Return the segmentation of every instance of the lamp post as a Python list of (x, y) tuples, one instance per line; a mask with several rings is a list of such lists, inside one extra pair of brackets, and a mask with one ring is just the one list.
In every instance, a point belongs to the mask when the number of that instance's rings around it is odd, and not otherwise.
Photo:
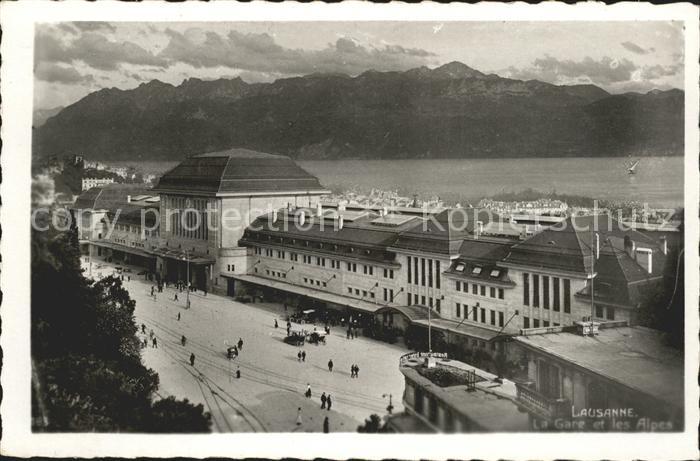
[(186, 276), (187, 280), (186, 287), (187, 292), (186, 293), (186, 308), (189, 309), (191, 305), (190, 302), (190, 284), (189, 265), (189, 261), (188, 252), (189, 251), (185, 250), (186, 270)]
[(389, 394), (383, 394), (382, 397), (385, 398), (388, 396), (389, 398), (389, 404), (386, 408), (387, 412), (390, 414), (392, 414), (393, 408), (394, 408), (392, 402), (392, 395), (391, 393)]

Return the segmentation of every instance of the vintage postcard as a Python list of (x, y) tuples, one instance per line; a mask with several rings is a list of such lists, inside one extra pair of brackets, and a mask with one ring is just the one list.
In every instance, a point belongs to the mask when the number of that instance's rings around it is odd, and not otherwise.
[(2, 244), (3, 454), (23, 456), (214, 456), (282, 458), (683, 459), (698, 457), (698, 9), (689, 5), (488, 5), (266, 4), (67, 3), (23, 2), (2, 5)]

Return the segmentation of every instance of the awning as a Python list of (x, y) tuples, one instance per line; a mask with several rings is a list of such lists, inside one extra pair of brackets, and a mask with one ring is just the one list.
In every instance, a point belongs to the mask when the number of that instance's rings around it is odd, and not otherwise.
[(345, 306), (368, 313), (373, 313), (386, 305), (382, 303), (376, 303), (325, 292), (280, 281), (252, 275), (233, 275), (232, 278), (245, 282), (252, 283), (296, 294), (305, 296), (322, 301)]
[[(431, 321), (431, 327), (441, 331), (454, 333), (460, 335), (487, 341), (494, 339), (498, 334), (498, 332), (473, 325), (465, 323), (461, 323), (456, 321), (438, 318), (433, 318)], [(412, 323), (428, 327), (428, 319), (423, 320), (416, 320)]]
[(111, 249), (116, 251), (120, 251), (148, 258), (155, 258), (155, 256), (147, 251), (139, 248), (130, 247), (109, 242), (103, 241), (90, 240), (89, 243), (98, 246)]
[(181, 261), (188, 261), (192, 264), (212, 264), (216, 262), (215, 258), (209, 255), (203, 255), (192, 252), (185, 251), (181, 249), (167, 248), (161, 248), (153, 249), (154, 253), (160, 257), (173, 259)]

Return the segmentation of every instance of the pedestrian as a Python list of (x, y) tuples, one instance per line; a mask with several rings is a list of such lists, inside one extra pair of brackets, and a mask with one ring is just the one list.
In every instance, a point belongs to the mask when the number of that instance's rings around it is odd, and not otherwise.
[(329, 411), (331, 410), (332, 402), (331, 396), (330, 393), (327, 397), (327, 410)]
[(237, 345), (238, 343), (238, 349), (241, 350), (242, 350), (243, 345), (243, 341), (242, 338), (239, 338)]
[(355, 365), (353, 365), (355, 364), (351, 365), (351, 378), (354, 378), (355, 376)]
[(307, 384), (307, 388), (305, 394), (306, 398), (311, 398), (312, 393), (311, 390), (310, 384)]
[(241, 374), (240, 369), (240, 367), (237, 367), (236, 374), (236, 378), (239, 379), (240, 379)]
[(329, 372), (332, 372), (333, 367), (333, 363), (332, 359), (328, 361), (328, 366)]
[(145, 334), (146, 332), (146, 327), (144, 323), (142, 323), (141, 326), (142, 333)]
[(349, 327), (346, 333), (346, 339), (350, 339), (351, 331)]
[(278, 327), (278, 322), (276, 318), (274, 321), (274, 328), (277, 329)]
[(155, 337), (153, 337), (152, 342), (152, 346), (153, 348), (157, 348), (158, 347), (157, 344), (157, 338)]
[(321, 396), (321, 409), (325, 409), (326, 408), (326, 404), (327, 398), (325, 392), (323, 392)]
[(152, 329), (150, 329), (149, 333), (149, 337), (152, 339), (153, 338), (155, 334), (154, 335), (154, 330)]
[(287, 337), (291, 336), (290, 335), (290, 332), (291, 328), (289, 324), (286, 329), (287, 333)]
[(359, 378), (359, 367), (356, 363), (355, 366), (355, 378)]
[(131, 279), (130, 274), (128, 277), (128, 280), (130, 283)]
[(189, 359), (191, 366), (194, 366), (195, 360), (195, 354), (193, 353), (192, 352)]
[(177, 293), (174, 294), (174, 298), (173, 300), (174, 302), (178, 302), (178, 297)]
[(148, 342), (147, 338), (144, 338), (143, 341), (143, 348), (147, 348), (148, 344)]
[(178, 311), (177, 320), (180, 321), (181, 317), (181, 313), (179, 312)]
[(230, 360), (231, 360), (233, 355), (233, 351), (232, 347), (228, 347), (230, 348), (227, 348), (227, 359)]
[(296, 425), (299, 426), (302, 424), (302, 420), (301, 407), (298, 407), (297, 414)]
[(324, 418), (323, 425), (323, 433), (329, 433), (329, 419), (327, 416)]
[(187, 341), (186, 337), (183, 335), (181, 338), (181, 343), (183, 347), (186, 345), (186, 341)]
[(154, 294), (154, 286), (151, 286), (151, 296), (155, 295)]
[(301, 356), (302, 362), (305, 362), (306, 357), (306, 353), (304, 350), (301, 352)]

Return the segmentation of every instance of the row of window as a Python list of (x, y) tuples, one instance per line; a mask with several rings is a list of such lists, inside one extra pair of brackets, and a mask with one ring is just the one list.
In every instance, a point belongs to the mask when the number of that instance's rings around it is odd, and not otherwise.
[[(340, 269), (341, 262), (338, 260), (317, 256), (306, 255), (302, 255), (302, 262), (305, 264), (314, 264), (321, 267), (326, 267), (327, 260), (330, 261), (330, 267), (333, 269)], [(286, 252), (282, 250), (263, 249), (259, 247), (255, 247), (253, 252), (257, 255), (262, 255), (264, 250), (264, 255), (267, 257), (276, 257), (279, 259), (286, 259)], [(374, 276), (374, 266), (362, 264), (362, 270), (365, 275)], [(352, 272), (357, 272), (357, 263), (347, 261), (346, 266), (347, 271)], [(394, 279), (394, 270), (385, 268), (383, 273), (385, 278)], [(298, 261), (298, 254), (290, 251), (290, 261)]]
[(394, 298), (394, 291), (393, 289), (383, 288), (383, 300), (387, 302), (393, 302)]
[(268, 269), (266, 269), (266, 273), (268, 276), (272, 276), (285, 279), (288, 277), (287, 276), (286, 272), (274, 271), (272, 271)]
[(360, 298), (365, 298), (369, 297), (370, 299), (374, 299), (376, 295), (375, 295), (374, 291), (363, 290), (356, 288), (351, 287), (347, 287), (348, 294), (358, 296), (362, 297)]
[[(456, 318), (462, 318), (476, 322), (487, 324), (487, 309), (474, 306), (470, 308), (467, 304), (455, 303), (455, 314)], [(489, 310), (489, 323), (493, 326), (504, 327), (504, 314), (505, 313), (493, 310)]]
[[(524, 315), (523, 320), (523, 329), (534, 328), (540, 328), (540, 319), (532, 318), (532, 328), (531, 325), (530, 318)], [(542, 327), (550, 327), (550, 322), (546, 320), (542, 320)], [(561, 325), (559, 323), (553, 322), (552, 326), (556, 327)]]
[[(571, 309), (571, 288), (569, 279), (563, 279), (543, 275), (523, 273), (523, 302), (524, 306), (541, 307), (544, 309), (550, 309), (550, 301), (552, 310), (559, 312), (561, 305), (561, 293), (563, 290), (563, 309), (565, 313), (570, 313)], [(532, 281), (532, 290), (530, 286), (530, 277)], [(550, 278), (552, 288), (550, 291)], [(542, 286), (540, 290), (540, 280)], [(550, 293), (552, 295), (550, 300)]]
[[(504, 299), (504, 289), (495, 287), (489, 287), (482, 285), (471, 283), (471, 294), (483, 296), (487, 296), (487, 287), (488, 289), (488, 296), (492, 298)], [(470, 284), (466, 282), (456, 281), (455, 289), (458, 291), (461, 291), (465, 293), (469, 293), (469, 288)]]
[(420, 295), (409, 293), (407, 293), (408, 306), (416, 304), (429, 307), (432, 309), (434, 307), (439, 314), (441, 311), (441, 299), (437, 298), (427, 297), (424, 295)]
[(303, 277), (304, 283), (309, 284), (313, 286), (318, 286), (327, 287), (327, 282), (309, 278), (307, 277)]
[(440, 289), (441, 279), (440, 261), (431, 259), (407, 256), (407, 280), (408, 284), (432, 287)]
[(227, 267), (227, 271), (230, 272), (235, 272), (235, 265), (233, 264), (228, 264)]
[(206, 199), (196, 199), (180, 197), (166, 197), (165, 204), (166, 214), (170, 220), (170, 228), (173, 235), (191, 239), (208, 240), (207, 207), (208, 203)]
[(599, 319), (615, 320), (615, 308), (610, 306), (604, 307), (606, 306), (596, 305), (595, 308), (595, 317)]

